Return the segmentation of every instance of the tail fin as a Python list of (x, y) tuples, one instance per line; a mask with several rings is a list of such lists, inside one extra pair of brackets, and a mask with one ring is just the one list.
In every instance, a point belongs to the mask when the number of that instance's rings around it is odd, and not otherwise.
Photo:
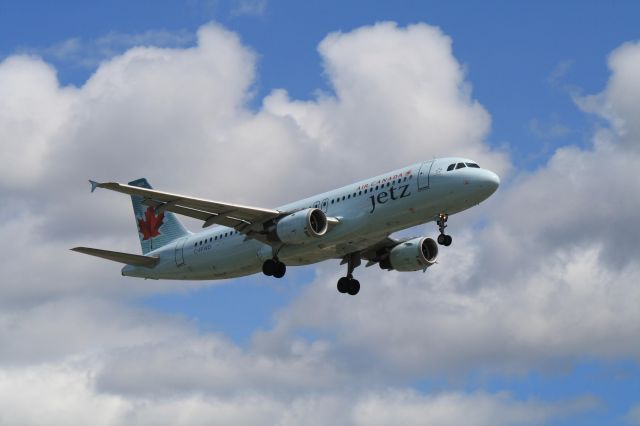
[[(144, 198), (139, 196), (131, 196), (136, 223), (138, 229), (142, 252), (145, 255), (149, 252), (165, 245), (179, 238), (190, 234), (191, 233), (187, 230), (173, 213), (166, 211), (158, 211), (153, 206), (149, 206), (144, 203)], [(145, 177), (128, 183), (129, 185), (152, 189)]]

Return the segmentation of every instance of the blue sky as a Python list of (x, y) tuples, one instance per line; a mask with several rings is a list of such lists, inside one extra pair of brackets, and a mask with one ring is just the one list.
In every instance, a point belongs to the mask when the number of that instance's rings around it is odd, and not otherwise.
[[(603, 155), (593, 147), (594, 136), (599, 129), (616, 130), (600, 112), (586, 113), (579, 100), (604, 91), (612, 74), (606, 59), (618, 46), (640, 39), (637, 22), (640, 4), (632, 1), (496, 2), (376, 1), (326, 2), (201, 0), (144, 2), (143, 1), (44, 1), (0, 2), (0, 61), (22, 54), (34, 55), (54, 67), (61, 86), (83, 87), (104, 61), (108, 61), (139, 44), (184, 49), (198, 45), (197, 30), (212, 21), (239, 37), (242, 47), (255, 54), (257, 64), (244, 106), (258, 116), (275, 89), (285, 89), (290, 100), (315, 104), (321, 93), (335, 95), (334, 76), (324, 68), (327, 61), (318, 51), (318, 45), (332, 32), (346, 33), (384, 21), (394, 21), (399, 28), (421, 23), (437, 27), (453, 42), (452, 54), (464, 70), (464, 81), (472, 88), (471, 99), (480, 103), (490, 117), (490, 130), (478, 143), (506, 156), (512, 167), (503, 186), (534, 185), (539, 175), (541, 182), (561, 147), (575, 146), (579, 156)], [(508, 401), (553, 413), (536, 420), (515, 420), (508, 424), (532, 423), (601, 425), (630, 423), (632, 409), (640, 403), (640, 372), (633, 344), (619, 343), (624, 349), (608, 351), (604, 348), (566, 349), (573, 337), (558, 340), (555, 333), (533, 340), (544, 355), (528, 355), (510, 346), (518, 338), (509, 333), (505, 340), (497, 339), (496, 348), (479, 351), (484, 358), (440, 369), (380, 366), (381, 372), (367, 371), (360, 377), (374, 389), (397, 386), (427, 397), (432, 393), (462, 392), (468, 395), (508, 393)], [(123, 294), (116, 297), (89, 286), (81, 294), (160, 317), (160, 322), (185, 321), (202, 337), (219, 336), (250, 357), (259, 352), (264, 334), (277, 343), (284, 333), (291, 343), (323, 346), (329, 340), (328, 364), (343, 367), (366, 355), (367, 344), (350, 341), (342, 334), (339, 314), (326, 326), (296, 317), (322, 295), (324, 278), (331, 281), (338, 270), (337, 263), (289, 270), (285, 281), (267, 281), (259, 275), (213, 285), (174, 283), (165, 286), (145, 283), (123, 290), (131, 281), (117, 281), (117, 269), (105, 267), (90, 271)], [(491, 206), (462, 220), (466, 231), (477, 231), (479, 238), (493, 236)], [(130, 241), (117, 232), (101, 241), (106, 244), (134, 247), (133, 229), (127, 229)], [(117, 393), (120, 379), (106, 375), (96, 388)], [(129, 220), (115, 210), (104, 225), (108, 232)], [(478, 303), (473, 294), (462, 287), (447, 295)], [(511, 284), (522, 284), (538, 273), (528, 269), (520, 272)], [(632, 318), (628, 336), (638, 338), (638, 316)], [(510, 206), (518, 204), (519, 196), (507, 194), (499, 200)], [(13, 196), (22, 189), (7, 182), (0, 189)], [(509, 274), (491, 263), (485, 271)], [(107, 200), (121, 205), (124, 212), (126, 201), (116, 197)], [(64, 244), (73, 237), (90, 238), (93, 234), (76, 232)], [(332, 155), (338, 158), (344, 154), (334, 147)], [(632, 268), (626, 277), (639, 278)], [(25, 205), (33, 205), (35, 198), (27, 198)], [(55, 297), (55, 304), (69, 295)], [(556, 257), (568, 256), (569, 248)], [(386, 320), (394, 324), (394, 313)]]

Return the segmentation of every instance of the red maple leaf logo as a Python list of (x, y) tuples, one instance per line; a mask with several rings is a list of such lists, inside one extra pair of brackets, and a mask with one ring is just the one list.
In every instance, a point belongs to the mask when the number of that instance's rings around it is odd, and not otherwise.
[(145, 217), (138, 219), (138, 225), (139, 231), (143, 236), (142, 240), (146, 240), (160, 235), (159, 228), (162, 226), (164, 217), (164, 212), (162, 212), (156, 216), (155, 212), (153, 207), (148, 207), (145, 213)]

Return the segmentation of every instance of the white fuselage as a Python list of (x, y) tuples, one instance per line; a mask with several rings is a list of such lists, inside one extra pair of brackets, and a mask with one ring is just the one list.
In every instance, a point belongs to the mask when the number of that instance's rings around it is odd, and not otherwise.
[[(323, 235), (301, 244), (285, 244), (278, 248), (277, 258), (288, 266), (309, 264), (333, 258), (342, 258), (347, 255), (367, 248), (394, 232), (437, 219), (439, 213), (454, 214), (476, 205), (490, 196), (498, 187), (499, 179), (495, 173), (485, 169), (468, 167), (446, 171), (449, 164), (472, 161), (464, 158), (442, 158), (422, 162), (292, 203), (278, 208), (282, 211), (293, 211), (314, 207), (323, 210), (327, 216), (338, 219), (339, 223)], [(159, 258), (159, 263), (153, 268), (139, 267), (128, 265), (123, 268), (122, 275), (157, 279), (211, 280), (243, 276), (260, 272), (264, 261), (275, 256), (274, 249), (268, 245), (237, 232), (231, 228), (215, 226), (202, 232), (189, 235), (156, 250), (148, 254)]]

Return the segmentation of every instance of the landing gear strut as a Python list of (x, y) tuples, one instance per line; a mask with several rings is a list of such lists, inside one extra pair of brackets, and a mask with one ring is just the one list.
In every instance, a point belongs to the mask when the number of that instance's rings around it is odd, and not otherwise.
[(448, 215), (445, 213), (440, 213), (438, 217), (437, 223), (439, 228), (440, 235), (438, 236), (437, 241), (440, 245), (449, 246), (452, 242), (452, 236), (445, 234), (445, 228), (447, 227), (446, 223), (448, 219)]
[(360, 285), (359, 281), (353, 278), (353, 272), (356, 267), (360, 265), (361, 261), (359, 254), (354, 253), (347, 256), (348, 271), (347, 276), (339, 279), (337, 284), (337, 288), (340, 293), (347, 293), (351, 295), (357, 295), (360, 289)]
[(272, 276), (276, 278), (281, 278), (285, 275), (286, 271), (286, 265), (278, 260), (277, 257), (273, 259), (267, 259), (263, 264), (262, 269), (263, 273), (267, 276)]

